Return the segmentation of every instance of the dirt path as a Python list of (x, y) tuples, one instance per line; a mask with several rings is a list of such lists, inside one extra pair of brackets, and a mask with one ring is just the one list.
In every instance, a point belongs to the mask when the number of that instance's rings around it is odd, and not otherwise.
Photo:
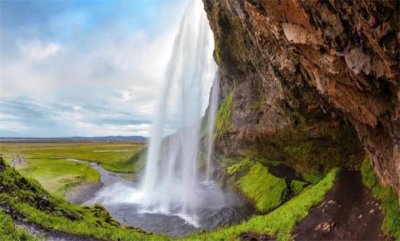
[(342, 171), (339, 175), (336, 185), (327, 195), (322, 203), (310, 210), (310, 214), (297, 225), (293, 233), (294, 240), (393, 240), (384, 236), (381, 229), (383, 218), (379, 201), (372, 197), (370, 192), (362, 183), (360, 173), (355, 171)]

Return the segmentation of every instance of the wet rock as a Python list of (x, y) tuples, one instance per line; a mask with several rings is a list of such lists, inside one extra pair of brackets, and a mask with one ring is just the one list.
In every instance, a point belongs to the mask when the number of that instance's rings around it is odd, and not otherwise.
[(334, 224), (335, 223), (324, 222), (319, 224), (315, 227), (315, 229), (313, 230), (318, 231), (328, 232), (333, 228)]
[(36, 205), (37, 208), (41, 210), (52, 210), (53, 208), (53, 206), (51, 202), (50, 202), (48, 197), (43, 195), (37, 195), (35, 199)]
[(333, 200), (329, 200), (328, 203), (329, 204), (335, 204), (337, 203)]

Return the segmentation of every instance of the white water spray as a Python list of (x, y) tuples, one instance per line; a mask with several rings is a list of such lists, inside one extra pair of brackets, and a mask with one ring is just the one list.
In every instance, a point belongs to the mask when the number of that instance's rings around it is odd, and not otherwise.
[[(143, 204), (146, 205), (146, 210), (150, 212), (157, 212), (169, 214), (178, 214), (183, 217), (195, 217), (195, 213), (198, 199), (196, 192), (199, 182), (197, 162), (198, 158), (201, 120), (207, 101), (203, 98), (209, 90), (212, 80), (212, 73), (215, 73), (216, 66), (212, 58), (213, 43), (211, 31), (201, 0), (192, 0), (187, 9), (181, 23), (172, 54), (166, 73), (165, 84), (154, 123), (148, 151), (147, 161), (141, 190), (144, 196)], [(170, 134), (170, 130), (179, 130), (172, 135), (165, 138), (165, 135)], [(209, 145), (213, 144), (210, 139)]]

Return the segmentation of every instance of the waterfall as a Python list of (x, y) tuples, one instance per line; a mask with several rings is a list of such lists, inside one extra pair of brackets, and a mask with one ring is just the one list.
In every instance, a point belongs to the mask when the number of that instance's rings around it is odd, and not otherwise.
[[(176, 36), (171, 56), (166, 70), (162, 94), (160, 95), (148, 147), (146, 164), (139, 182), (133, 182), (116, 178), (107, 178), (104, 187), (90, 200), (86, 204), (101, 203), (110, 214), (124, 225), (130, 225), (143, 228), (147, 232), (161, 233), (173, 236), (185, 235), (198, 230), (211, 230), (217, 227), (228, 225), (246, 218), (250, 212), (248, 202), (240, 196), (213, 183), (212, 176), (214, 169), (212, 160), (213, 154), (215, 121), (219, 95), (219, 78), (217, 68), (212, 55), (214, 49), (212, 33), (201, 0), (190, 0)], [(206, 164), (205, 173), (201, 172), (198, 163), (203, 163), (204, 159)], [(208, 105), (207, 115), (204, 114)]]
[[(196, 194), (199, 184), (199, 179), (197, 162), (199, 153), (199, 146), (201, 121), (207, 101), (204, 97), (209, 90), (212, 83), (213, 75), (216, 71), (216, 66), (212, 58), (213, 42), (212, 35), (202, 2), (198, 0), (191, 0), (180, 25), (179, 31), (176, 37), (172, 54), (166, 72), (164, 86), (153, 125), (148, 151), (147, 160), (141, 187), (144, 198), (144, 203), (147, 211), (170, 214), (178, 214), (184, 217), (194, 217), (198, 198)], [(212, 140), (208, 140), (208, 148), (210, 153), (208, 159), (211, 158)]]
[(208, 116), (207, 123), (207, 131), (206, 142), (207, 159), (205, 175), (205, 183), (209, 183), (213, 180), (211, 180), (211, 176), (214, 170), (214, 168), (212, 162), (212, 158), (214, 147), (214, 137), (215, 123), (218, 105), (219, 99), (219, 76), (218, 72), (215, 76), (212, 89), (211, 92), (209, 104)]

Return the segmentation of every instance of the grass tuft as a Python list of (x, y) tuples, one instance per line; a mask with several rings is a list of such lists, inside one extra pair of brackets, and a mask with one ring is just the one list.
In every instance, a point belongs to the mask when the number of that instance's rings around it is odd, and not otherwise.
[(293, 193), (293, 195), (298, 195), (304, 188), (307, 184), (307, 183), (300, 181), (296, 180), (292, 180), (294, 181), (291, 181), (290, 186), (291, 184), (291, 189)]

